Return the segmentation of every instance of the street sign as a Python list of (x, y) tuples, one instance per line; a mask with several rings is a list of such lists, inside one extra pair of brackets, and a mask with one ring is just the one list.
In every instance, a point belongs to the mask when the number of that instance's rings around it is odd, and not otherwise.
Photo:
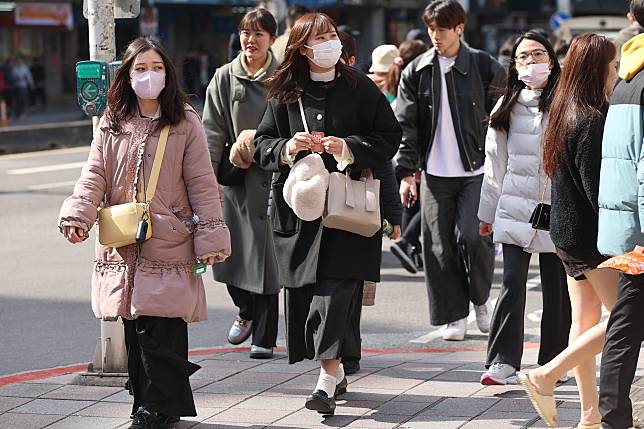
[(552, 30), (556, 30), (560, 28), (562, 23), (567, 20), (571, 19), (571, 16), (567, 13), (562, 11), (558, 11), (554, 13), (550, 19), (550, 25), (552, 29)]
[[(114, 18), (118, 19), (129, 18), (135, 18), (139, 16), (140, 12), (140, 0), (114, 0)], [(87, 0), (83, 0), (83, 14), (86, 19), (88, 18), (88, 9)]]

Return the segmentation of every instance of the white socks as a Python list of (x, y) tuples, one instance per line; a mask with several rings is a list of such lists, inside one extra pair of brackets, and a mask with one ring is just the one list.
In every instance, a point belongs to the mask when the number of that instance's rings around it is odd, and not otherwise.
[(336, 378), (328, 374), (321, 372), (316, 386), (314, 390), (323, 390), (327, 395), (330, 399), (334, 396), (336, 384)]
[(343, 366), (343, 364), (341, 363), (338, 368), (337, 372), (336, 373), (336, 377), (337, 383), (339, 383), (345, 378), (345, 374)]
[(330, 398), (334, 396), (337, 383), (341, 382), (345, 378), (345, 374), (344, 369), (342, 364), (340, 364), (336, 373), (336, 376), (334, 377), (326, 373), (321, 370), (317, 384), (315, 390), (323, 390), (327, 395)]

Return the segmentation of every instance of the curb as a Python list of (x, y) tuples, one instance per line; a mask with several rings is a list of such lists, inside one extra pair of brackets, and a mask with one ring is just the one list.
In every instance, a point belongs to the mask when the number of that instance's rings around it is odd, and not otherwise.
[[(4, 376), (0, 376), (0, 387), (27, 381), (32, 381), (73, 373), (78, 373), (87, 370), (87, 364), (74, 364), (72, 365), (21, 372)], [(388, 354), (447, 353), (464, 352), (485, 351), (486, 347), (474, 347), (470, 348), (445, 348), (441, 349), (433, 348), (424, 348), (412, 349), (408, 348), (372, 349), (366, 348), (361, 350), (364, 353), (373, 355), (382, 354)], [(194, 349), (189, 351), (189, 356), (193, 357), (221, 353), (248, 353), (251, 347), (216, 347), (214, 348), (204, 348)], [(539, 343), (524, 343), (524, 348), (530, 349), (539, 347)], [(279, 346), (274, 349), (280, 352), (285, 352), (287, 347)]]

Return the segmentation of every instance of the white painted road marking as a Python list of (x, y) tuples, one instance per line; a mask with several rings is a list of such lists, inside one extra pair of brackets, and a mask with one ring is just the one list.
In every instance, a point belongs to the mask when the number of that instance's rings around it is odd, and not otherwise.
[(66, 181), (62, 182), (57, 182), (38, 185), (29, 186), (28, 189), (30, 191), (36, 191), (52, 189), (61, 188), (67, 187), (75, 185), (76, 181)]
[(81, 153), (85, 152), (85, 153), (89, 152), (90, 146), (84, 146), (82, 147), (69, 148), (57, 149), (52, 149), (48, 150), (14, 154), (4, 155), (0, 155), (0, 161), (20, 159), (49, 156), (58, 155)]
[(7, 175), (24, 175), (40, 173), (57, 171), (78, 169), (83, 167), (87, 162), (83, 161), (81, 162), (77, 162), (60, 164), (43, 166), (10, 170), (7, 171)]

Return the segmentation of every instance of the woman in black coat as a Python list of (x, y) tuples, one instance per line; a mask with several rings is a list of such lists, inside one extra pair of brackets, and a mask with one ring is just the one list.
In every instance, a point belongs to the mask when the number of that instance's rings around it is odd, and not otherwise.
[[(315, 12), (299, 19), (291, 31), (284, 62), (267, 82), (268, 108), (256, 134), (255, 160), (262, 168), (276, 172), (273, 182), (273, 198), (271, 216), (280, 282), (286, 289), (287, 344), (290, 363), (306, 359), (321, 360), (321, 374), (313, 394), (307, 399), (306, 408), (332, 414), (335, 408), (334, 392), (346, 389), (340, 358), (360, 358), (359, 327), (352, 309), (359, 304), (360, 287), (365, 280), (379, 281), (382, 235), (378, 233), (371, 237), (365, 237), (345, 231), (323, 227), (320, 219), (309, 221), (300, 220), (283, 199), (283, 186), (293, 163), (313, 151), (320, 152), (326, 168), (330, 173), (347, 169), (355, 179), (362, 170), (382, 165), (393, 157), (400, 142), (401, 130), (385, 97), (369, 79), (339, 62), (342, 46), (338, 39), (336, 25), (328, 16)], [(305, 132), (298, 103), (300, 97), (310, 133)], [(317, 141), (313, 133), (325, 133), (321, 141)]]

